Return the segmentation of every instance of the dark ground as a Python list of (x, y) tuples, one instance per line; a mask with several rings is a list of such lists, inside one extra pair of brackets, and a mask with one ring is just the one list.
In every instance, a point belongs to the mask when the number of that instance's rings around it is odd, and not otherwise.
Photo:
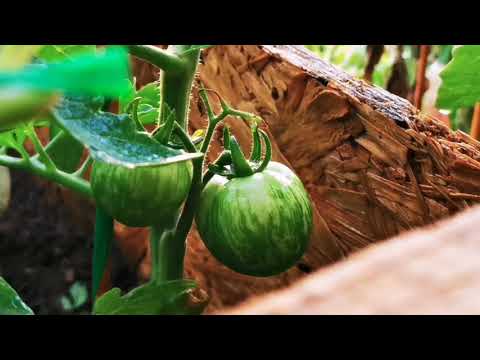
[[(89, 314), (92, 305), (90, 297), (91, 282), (92, 226), (86, 221), (76, 221), (68, 205), (64, 204), (57, 188), (27, 173), (11, 170), (12, 184), (12, 194), (10, 207), (0, 219), (0, 274), (13, 287), (36, 314)], [(118, 251), (114, 248), (113, 257), (113, 285), (127, 291), (137, 281), (124, 263)], [(87, 286), (89, 298), (84, 305), (73, 311), (64, 310), (60, 301), (61, 297), (68, 294), (70, 287), (77, 282)]]

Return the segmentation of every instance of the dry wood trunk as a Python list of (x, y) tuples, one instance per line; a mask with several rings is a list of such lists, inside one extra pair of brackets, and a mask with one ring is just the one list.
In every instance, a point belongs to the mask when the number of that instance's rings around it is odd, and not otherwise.
[(299, 315), (310, 314), (399, 314), (480, 314), (480, 303), (478, 296), (480, 289), (480, 263), (478, 259), (480, 243), (476, 229), (480, 218), (480, 206), (449, 219), (423, 229), (406, 233), (384, 243), (375, 245), (354, 255), (348, 259), (314, 274), (285, 290), (275, 292), (264, 297), (253, 299), (235, 308), (224, 310), (224, 314), (246, 315), (293, 314)]

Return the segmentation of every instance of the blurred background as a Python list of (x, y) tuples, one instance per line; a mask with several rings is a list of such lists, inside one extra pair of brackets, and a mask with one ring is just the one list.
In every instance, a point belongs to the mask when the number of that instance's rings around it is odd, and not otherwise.
[[(461, 130), (470, 134), (472, 120), (474, 111), (473, 107), (451, 110), (437, 109), (435, 104), (439, 87), (441, 83), (439, 75), (441, 71), (451, 59), (454, 45), (304, 45), (310, 50), (323, 59), (341, 68), (355, 77), (362, 78), (397, 95), (407, 99), (420, 109), (431, 114), (445, 122), (454, 130)], [(425, 83), (419, 88), (417, 81), (421, 77)], [(415, 90), (419, 96), (415, 99)]]

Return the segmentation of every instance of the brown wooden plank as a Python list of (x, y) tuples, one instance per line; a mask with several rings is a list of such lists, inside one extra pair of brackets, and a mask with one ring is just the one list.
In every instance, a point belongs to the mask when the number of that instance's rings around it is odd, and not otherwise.
[(238, 315), (253, 314), (261, 315), (274, 314), (480, 314), (480, 262), (477, 257), (480, 252), (480, 239), (476, 230), (480, 217), (480, 206), (432, 226), (406, 233), (381, 244), (374, 245), (354, 255), (349, 259), (313, 274), (288, 289), (275, 292), (262, 298), (255, 298), (235, 308), (228, 309), (221, 313)]

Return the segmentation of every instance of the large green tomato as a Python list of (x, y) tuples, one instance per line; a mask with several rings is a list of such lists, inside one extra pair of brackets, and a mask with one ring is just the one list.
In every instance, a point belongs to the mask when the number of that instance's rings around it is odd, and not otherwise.
[(235, 271), (243, 274), (262, 277), (276, 275), (289, 269), (302, 257), (308, 245), (312, 227), (312, 206), (308, 195), (300, 179), (285, 165), (271, 161), (265, 170), (250, 176), (229, 179), (216, 174), (205, 187), (202, 193), (196, 219), (197, 226), (202, 239), (212, 255), (225, 265)]
[(180, 162), (154, 167), (141, 167), (131, 168), (95, 161), (93, 165), (91, 180), (92, 190), (97, 203), (101, 207), (115, 219), (125, 225), (133, 227), (142, 227), (170, 222), (172, 217), (181, 207), (189, 193), (192, 181), (193, 167), (190, 161)]

